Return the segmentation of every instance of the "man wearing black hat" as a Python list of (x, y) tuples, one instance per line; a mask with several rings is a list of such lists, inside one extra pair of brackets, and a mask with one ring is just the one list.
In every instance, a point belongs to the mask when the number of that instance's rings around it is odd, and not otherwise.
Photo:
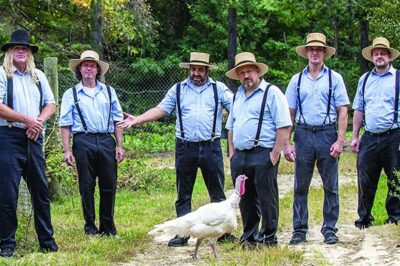
[(34, 214), (35, 227), (38, 237), (41, 252), (56, 252), (58, 248), (53, 236), (53, 228), (50, 215), (50, 203), (47, 179), (45, 175), (45, 160), (43, 150), (43, 138), (42, 131), (44, 127), (44, 122), (54, 113), (56, 108), (53, 94), (44, 73), (36, 68), (33, 59), (33, 55), (39, 48), (28, 43), (29, 34), (24, 28), (12, 32), (11, 41), (2, 46), (1, 51), (5, 52), (3, 65), (0, 69), (0, 137), (1, 141), (0, 150), (0, 219), (2, 224), (0, 232), (0, 257), (13, 257), (16, 244), (15, 235), (17, 227), (17, 218), (16, 213), (19, 183), (22, 175), (30, 192)]

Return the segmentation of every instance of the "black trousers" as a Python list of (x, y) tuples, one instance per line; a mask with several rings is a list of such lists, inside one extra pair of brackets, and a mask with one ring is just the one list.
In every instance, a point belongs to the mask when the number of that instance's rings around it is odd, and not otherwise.
[(363, 135), (360, 144), (357, 161), (358, 183), (358, 210), (359, 220), (355, 222), (366, 223), (374, 221), (371, 212), (381, 172), (383, 168), (388, 178), (387, 187), (388, 185), (388, 194), (386, 200), (386, 208), (389, 221), (400, 221), (400, 199), (389, 194), (394, 191), (394, 184), (400, 185), (394, 173), (400, 170), (400, 129), (396, 129), (379, 135), (366, 132)]
[[(242, 242), (264, 242), (268, 244), (273, 244), (277, 242), (276, 234), (278, 225), (279, 211), (279, 200), (277, 180), (277, 173), (279, 162), (273, 167), (270, 158), (270, 148), (257, 147), (247, 151), (236, 150), (231, 160), (231, 173), (234, 184), (237, 177), (243, 174), (247, 176), (245, 187), (245, 192), (240, 201), (239, 205), (243, 223), (243, 234), (240, 240)], [(261, 219), (261, 228), (259, 228), (260, 224)]]
[(192, 142), (186, 142), (177, 138), (176, 143), (176, 150), (175, 159), (176, 173), (177, 199), (175, 204), (177, 216), (179, 217), (191, 212), (192, 208), (191, 204), (192, 194), (197, 174), (198, 167), (201, 169), (202, 175), (210, 197), (211, 202), (219, 202), (225, 200), (224, 187), (224, 176), (223, 159), (220, 141), (220, 139), (215, 139), (214, 141)]
[(21, 177), (26, 181), (28, 189), (30, 193), (34, 216), (35, 228), (40, 246), (45, 248), (56, 243), (53, 237), (53, 227), (51, 222), (50, 209), (50, 201), (48, 187), (48, 182), (45, 173), (45, 159), (42, 147), (43, 137), (41, 134), (37, 141), (29, 140), (26, 135), (26, 130), (17, 128), (0, 127), (0, 223), (1, 249), (9, 248), (14, 249), (16, 245), (15, 235), (17, 228), (17, 217), (16, 213)]
[[(98, 232), (103, 234), (114, 235), (117, 233), (114, 221), (114, 212), (117, 177), (117, 165), (115, 157), (115, 153), (116, 144), (115, 140), (111, 134), (97, 133), (99, 134), (87, 133), (78, 133), (73, 136), (73, 153), (75, 157), (78, 172), (79, 186), (85, 223), (84, 229), (86, 233), (92, 234)], [(94, 195), (96, 183), (96, 177), (98, 177), (98, 182), (100, 195), (99, 214), (99, 229), (95, 223), (95, 204)]]

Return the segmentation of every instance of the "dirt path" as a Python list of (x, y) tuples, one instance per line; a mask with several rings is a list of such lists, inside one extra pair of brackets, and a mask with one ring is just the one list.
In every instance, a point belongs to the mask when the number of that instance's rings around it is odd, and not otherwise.
[[(303, 244), (295, 246), (288, 247), (295, 250), (300, 250), (305, 252), (305, 261), (304, 265), (368, 265), (400, 265), (400, 244), (396, 239), (400, 239), (400, 233), (398, 228), (394, 225), (374, 226), (365, 230), (358, 230), (352, 223), (348, 224), (338, 223), (338, 230), (339, 243), (335, 245), (327, 245), (322, 242), (323, 238), (320, 232), (320, 225), (315, 225), (310, 228), (307, 238), (307, 242)], [(176, 248), (169, 248), (166, 244), (169, 239), (162, 239), (157, 241), (153, 241), (145, 252), (134, 257), (132, 261), (123, 265), (204, 265), (205, 262), (201, 260), (197, 261), (192, 260), (190, 256), (194, 248), (194, 240), (190, 239), (188, 247)], [(279, 176), (279, 188), (281, 197), (293, 190), (293, 176)], [(287, 246), (291, 236), (291, 231), (285, 231), (278, 234), (279, 242), (281, 246)], [(345, 177), (340, 177), (340, 184), (355, 183), (355, 178)], [(207, 256), (212, 254), (208, 247), (200, 247), (200, 256)], [(321, 182), (319, 177), (314, 177), (311, 185), (315, 187), (322, 187)], [(357, 217), (355, 207), (352, 216)], [(356, 207), (356, 202), (351, 205)]]

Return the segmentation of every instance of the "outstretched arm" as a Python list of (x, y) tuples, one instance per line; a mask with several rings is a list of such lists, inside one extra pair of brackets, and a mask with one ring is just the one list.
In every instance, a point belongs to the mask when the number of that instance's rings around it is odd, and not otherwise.
[(124, 120), (117, 123), (117, 126), (121, 128), (129, 128), (132, 126), (141, 124), (146, 122), (153, 121), (157, 120), (163, 117), (167, 114), (164, 110), (158, 107), (153, 107), (155, 108), (150, 109), (144, 113), (138, 116), (137, 117), (130, 114), (124, 112), (124, 116), (126, 117)]

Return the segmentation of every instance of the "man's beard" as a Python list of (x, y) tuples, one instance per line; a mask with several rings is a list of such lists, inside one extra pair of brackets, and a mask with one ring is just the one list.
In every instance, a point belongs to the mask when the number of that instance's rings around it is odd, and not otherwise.
[(379, 64), (379, 66), (377, 63), (376, 67), (377, 69), (382, 70), (386, 69), (389, 64), (389, 63), (384, 62), (383, 64)]
[[(197, 75), (198, 76), (191, 76), (190, 79), (193, 84), (197, 86), (201, 86), (205, 84), (207, 80), (207, 78), (209, 77), (205, 76), (202, 78), (201, 76)], [(197, 77), (201, 79), (198, 80), (194, 80), (194, 77)]]
[(253, 79), (249, 78), (248, 78), (244, 80), (244, 82), (243, 86), (247, 89), (254, 87), (255, 83)]

